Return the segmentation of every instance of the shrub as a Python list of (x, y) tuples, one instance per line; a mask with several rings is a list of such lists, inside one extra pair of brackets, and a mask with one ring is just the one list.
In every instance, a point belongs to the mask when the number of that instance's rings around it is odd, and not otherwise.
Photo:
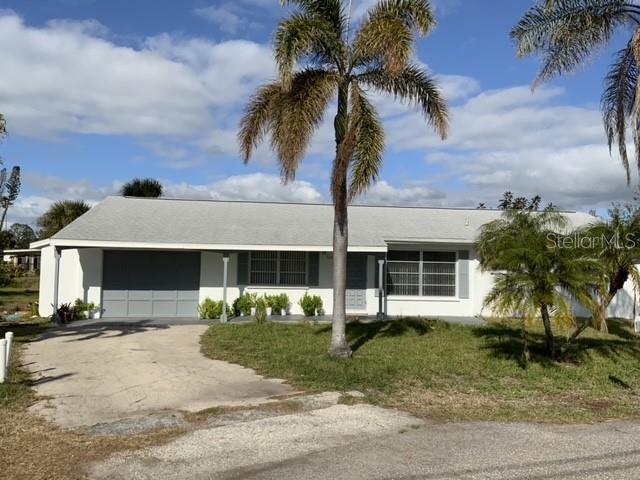
[(62, 303), (58, 308), (56, 312), (57, 317), (59, 322), (65, 323), (73, 320), (73, 307), (68, 303)]
[[(223, 301), (215, 301), (207, 297), (201, 304), (198, 309), (200, 319), (216, 319), (222, 317), (223, 307)], [(228, 304), (226, 310), (228, 314), (232, 314)]]
[(241, 313), (245, 315), (251, 315), (251, 308), (255, 306), (257, 297), (257, 294), (245, 293), (236, 299), (233, 303), (233, 307), (234, 315), (239, 316)]
[(258, 298), (255, 305), (256, 311), (255, 317), (257, 323), (263, 323), (266, 321), (267, 313), (267, 303), (265, 298)]
[(313, 299), (317, 313), (320, 315), (324, 314), (323, 303), (322, 299), (320, 296), (316, 295), (312, 297), (314, 298)]
[(321, 297), (316, 295), (310, 295), (306, 292), (305, 295), (300, 299), (299, 304), (301, 307), (305, 316), (314, 316), (317, 310), (319, 313), (323, 307), (323, 303)]
[(89, 312), (94, 311), (96, 307), (95, 303), (91, 302), (84, 302), (81, 298), (77, 298), (72, 308), (73, 314), (73, 319), (75, 320), (82, 319), (86, 318), (85, 312)]
[(270, 305), (273, 309), (273, 314), (280, 314), (284, 311), (285, 312), (289, 309), (290, 301), (288, 296), (285, 292), (278, 295), (274, 295), (270, 297), (271, 301), (271, 305)]

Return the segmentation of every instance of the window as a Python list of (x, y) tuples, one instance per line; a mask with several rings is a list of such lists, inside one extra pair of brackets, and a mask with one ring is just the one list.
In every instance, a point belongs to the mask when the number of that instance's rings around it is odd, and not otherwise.
[(304, 285), (306, 282), (306, 254), (303, 252), (280, 252), (280, 276), (279, 283), (282, 285)]
[(456, 252), (412, 251), (389, 251), (387, 257), (387, 294), (392, 295), (419, 296), (456, 297)]
[(307, 282), (307, 254), (304, 252), (285, 252), (258, 251), (250, 253), (249, 270), (249, 278), (251, 284), (260, 285), (305, 285)]

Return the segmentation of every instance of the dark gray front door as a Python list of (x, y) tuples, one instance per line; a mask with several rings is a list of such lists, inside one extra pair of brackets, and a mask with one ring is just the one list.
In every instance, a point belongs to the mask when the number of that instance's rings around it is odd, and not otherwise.
[(142, 317), (146, 316), (167, 317), (185, 316), (192, 317), (197, 316), (200, 270), (200, 252), (105, 251), (103, 261), (103, 317)]
[(346, 306), (346, 310), (366, 310), (366, 295), (367, 273), (367, 254), (349, 253), (347, 259)]

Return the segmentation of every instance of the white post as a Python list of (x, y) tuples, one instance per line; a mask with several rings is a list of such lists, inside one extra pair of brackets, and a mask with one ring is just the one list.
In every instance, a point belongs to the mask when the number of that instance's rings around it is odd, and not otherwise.
[(6, 363), (7, 349), (6, 350), (7, 343), (6, 339), (0, 339), (0, 383), (4, 383), (6, 381), (8, 368)]
[(383, 310), (384, 282), (384, 268), (385, 260), (381, 258), (378, 262), (379, 269), (378, 276), (378, 281), (379, 285), (378, 290), (379, 305), (378, 312), (377, 316), (378, 320), (384, 320), (385, 315)]
[(60, 258), (61, 254), (60, 250), (56, 247), (54, 247), (54, 271), (53, 306), (53, 317), (57, 323), (61, 323), (61, 319), (57, 318), (58, 302), (59, 280)]
[(6, 332), (5, 334), (6, 346), (6, 368), (8, 369), (10, 365), (11, 351), (14, 334), (13, 332)]
[(223, 256), (223, 305), (221, 321), (226, 324), (228, 317), (226, 308), (227, 304), (227, 289), (228, 269), (229, 255), (225, 253)]

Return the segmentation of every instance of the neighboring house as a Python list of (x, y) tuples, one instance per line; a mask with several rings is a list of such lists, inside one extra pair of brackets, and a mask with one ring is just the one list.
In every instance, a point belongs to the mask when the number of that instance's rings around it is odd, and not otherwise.
[[(291, 300), (291, 313), (302, 313), (297, 301), (306, 293), (322, 296), (327, 315), (332, 313), (332, 247), (333, 207), (329, 205), (109, 197), (49, 239), (33, 243), (32, 247), (42, 249), (40, 289), (40, 313), (51, 316), (55, 305), (80, 298), (101, 305), (103, 317), (196, 317), (198, 304), (208, 297), (220, 301), (226, 295), (229, 304), (243, 292), (270, 293), (286, 292)], [(502, 211), (492, 210), (424, 208), (380, 206), (350, 206), (349, 211), (349, 248), (347, 282), (347, 313), (375, 315), (380, 311), (391, 316), (407, 315), (468, 317), (480, 314), (484, 298), (492, 283), (492, 274), (480, 272), (474, 242), (482, 225), (499, 217)], [(582, 213), (566, 213), (574, 225), (584, 225), (594, 218)], [(380, 288), (379, 279), (384, 276), (384, 287)]]
[(9, 249), (3, 251), (3, 258), (4, 262), (11, 263), (17, 266), (21, 266), (25, 272), (30, 273), (36, 272), (40, 266), (41, 249)]

